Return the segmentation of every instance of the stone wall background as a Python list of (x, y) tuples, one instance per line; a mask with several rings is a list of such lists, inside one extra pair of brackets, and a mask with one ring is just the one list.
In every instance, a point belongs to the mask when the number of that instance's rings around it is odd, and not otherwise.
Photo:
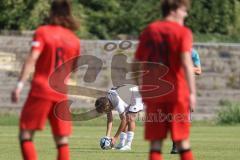
[[(215, 117), (218, 109), (220, 109), (220, 103), (226, 100), (235, 101), (239, 101), (240, 97), (240, 44), (222, 44), (196, 43), (194, 48), (199, 51), (201, 59), (203, 74), (196, 77), (197, 81), (198, 94), (198, 106), (196, 111), (193, 115), (193, 119), (211, 119)], [(27, 83), (21, 96), (20, 104), (10, 104), (10, 93), (16, 84), (18, 74), (19, 74), (23, 61), (30, 49), (30, 45), (31, 37), (27, 36), (0, 36), (0, 112), (17, 112), (19, 113), (27, 95), (29, 88), (29, 83)], [(136, 41), (132, 42), (131, 48), (124, 50), (120, 49), (119, 46), (122, 41), (93, 41), (81, 40), (81, 51), (82, 55), (93, 55), (102, 60), (104, 65), (102, 70), (94, 83), (87, 83), (82, 80), (86, 71), (86, 66), (80, 67), (76, 74), (72, 76), (71, 84), (75, 85), (84, 86), (105, 90), (112, 86), (111, 77), (111, 61), (114, 55), (118, 53), (123, 53), (127, 55), (130, 61), (137, 45)], [(72, 107), (77, 108), (93, 108), (95, 98), (91, 98), (82, 96), (76, 96), (70, 95), (70, 98), (76, 100)], [(112, 42), (117, 45), (117, 48), (110, 53), (103, 49), (108, 42)]]

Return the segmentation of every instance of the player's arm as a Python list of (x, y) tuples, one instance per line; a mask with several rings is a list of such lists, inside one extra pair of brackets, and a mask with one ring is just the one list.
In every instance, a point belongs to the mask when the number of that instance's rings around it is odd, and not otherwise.
[(22, 68), (21, 73), (19, 77), (19, 80), (17, 81), (25, 82), (29, 77), (31, 73), (32, 72), (33, 72), (35, 65), (40, 55), (40, 52), (36, 50), (34, 51), (29, 53), (29, 54), (26, 59)]
[(34, 68), (38, 58), (43, 50), (45, 44), (43, 31), (45, 31), (41, 28), (40, 28), (38, 29), (37, 29), (34, 35), (31, 45), (31, 52), (30, 52), (25, 60), (25, 61), (20, 74), (16, 88), (12, 91), (12, 96), (11, 94), (12, 102), (18, 102), (21, 91), (23, 89), (24, 83), (27, 80)]
[(28, 79), (31, 73), (34, 69), (36, 62), (40, 55), (40, 51), (36, 50), (33, 50), (33, 51), (29, 53), (25, 61), (20, 74), (16, 88), (13, 90), (12, 95), (12, 102), (18, 102), (19, 98), (19, 96), (26, 80)]
[(107, 125), (106, 136), (109, 137), (111, 136), (112, 127), (113, 123), (113, 116), (112, 111), (108, 113), (107, 114)]
[(120, 113), (120, 117), (121, 121), (117, 131), (113, 138), (113, 143), (114, 145), (119, 136), (121, 132), (125, 129), (127, 124), (127, 120), (125, 112), (121, 114)]
[(181, 59), (183, 66), (186, 78), (190, 91), (190, 103), (191, 111), (194, 111), (196, 103), (196, 92), (195, 83), (195, 79), (192, 67), (193, 65), (193, 63), (190, 55), (192, 54), (188, 53), (184, 53), (182, 54), (181, 55)]

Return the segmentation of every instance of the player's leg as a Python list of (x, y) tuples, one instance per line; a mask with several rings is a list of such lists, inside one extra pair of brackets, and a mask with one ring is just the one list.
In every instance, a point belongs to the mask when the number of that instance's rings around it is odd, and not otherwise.
[[(127, 131), (126, 130), (123, 132), (121, 132), (119, 140), (119, 144), (114, 148), (119, 149), (120, 149), (125, 146), (127, 138)], [(128, 129), (128, 127), (125, 128)]]
[(24, 160), (37, 160), (37, 155), (33, 141), (34, 131), (30, 130), (20, 130), (19, 137), (20, 144), (22, 155)]
[(190, 142), (189, 138), (187, 139), (185, 139), (181, 141), (177, 142), (176, 143), (177, 148), (179, 152), (181, 159), (182, 160), (192, 160), (194, 159), (193, 156), (191, 149)]
[(127, 113), (127, 119), (128, 123), (127, 121), (128, 125), (128, 131), (134, 132), (136, 128), (136, 124), (135, 120), (136, 120), (137, 113), (134, 113), (131, 112)]
[[(61, 103), (61, 105), (56, 105), (56, 103), (52, 103), (52, 107), (50, 112), (49, 115), (49, 119), (54, 137), (55, 142), (57, 150), (58, 155), (57, 156), (57, 160), (70, 160), (69, 140), (69, 137), (71, 133), (71, 128), (72, 124), (71, 123), (71, 119), (65, 120), (67, 119), (62, 119), (62, 117), (71, 117), (70, 113), (69, 112), (69, 107), (67, 103), (67, 102), (65, 103)], [(61, 113), (61, 115), (58, 115), (58, 113)]]
[(167, 133), (169, 128), (168, 123), (166, 118), (167, 114), (167, 105), (163, 103), (146, 103), (147, 108), (146, 106), (145, 121), (145, 139), (149, 141), (150, 141), (150, 147), (149, 156), (149, 160), (163, 160), (162, 153), (161, 154), (162, 149), (163, 139), (165, 139), (167, 137)]
[(119, 142), (115, 147), (115, 149), (120, 149), (125, 146), (127, 138), (128, 125), (127, 124), (124, 130), (123, 128), (123, 130), (120, 134)]
[(170, 153), (173, 154), (178, 154), (179, 153), (175, 142), (172, 142), (172, 148)]
[(171, 126), (171, 133), (172, 139), (176, 144), (177, 149), (179, 152), (181, 160), (192, 160), (194, 159), (193, 156), (191, 149), (189, 137), (190, 137), (190, 127), (189, 106), (189, 101), (186, 100), (186, 102), (178, 102), (174, 104), (172, 104), (172, 121), (170, 122)]
[(50, 104), (49, 101), (40, 98), (29, 96), (25, 103), (25, 104), (21, 113), (20, 120), (20, 127), (19, 137), (22, 153), (24, 160), (36, 160), (37, 158), (37, 154), (34, 146), (33, 139), (34, 132), (37, 130), (42, 130), (44, 127), (47, 117), (50, 107), (49, 108)]
[(133, 142), (134, 137), (134, 133), (136, 126), (135, 121), (137, 113), (129, 113), (131, 112), (127, 113), (127, 121), (128, 131), (126, 133), (126, 144), (119, 150), (131, 150), (132, 140)]
[(136, 121), (135, 123), (136, 119), (137, 113), (143, 110), (143, 106), (142, 99), (138, 98), (136, 98), (136, 105), (131, 106), (128, 108), (127, 119), (127, 123), (128, 129), (126, 133), (127, 135), (126, 145), (122, 148), (120, 149), (123, 150), (131, 150), (132, 140), (133, 142), (134, 136), (134, 132), (136, 128)]
[(150, 147), (149, 160), (163, 160), (162, 153), (161, 154), (162, 148), (163, 140), (158, 140), (154, 141), (151, 141), (150, 143)]
[(57, 160), (68, 160), (70, 159), (69, 144), (69, 136), (54, 136), (55, 143), (57, 148), (58, 152)]

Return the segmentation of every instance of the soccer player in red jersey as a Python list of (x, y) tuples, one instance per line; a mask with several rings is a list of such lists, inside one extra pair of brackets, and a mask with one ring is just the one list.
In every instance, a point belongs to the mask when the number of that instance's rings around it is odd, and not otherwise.
[[(191, 52), (193, 64), (194, 65), (193, 67), (195, 75), (200, 75), (202, 74), (201, 63), (199, 53), (196, 51), (198, 50), (192, 49), (192, 52)], [(173, 154), (177, 154), (179, 153), (176, 146), (174, 142), (173, 141), (172, 149), (170, 153)]]
[[(195, 81), (191, 56), (192, 44), (192, 35), (191, 30), (184, 26), (184, 20), (187, 15), (187, 11), (190, 5), (190, 0), (162, 0), (161, 8), (162, 10), (163, 20), (154, 22), (147, 26), (140, 36), (140, 41), (135, 56), (136, 61), (143, 62), (142, 70), (148, 69), (152, 75), (145, 76), (139, 81), (142, 89), (142, 98), (146, 105), (145, 139), (150, 141), (150, 147), (149, 160), (162, 160), (163, 158), (161, 152), (163, 140), (167, 137), (168, 130), (170, 131), (172, 140), (175, 142), (180, 153), (180, 160), (194, 160), (193, 155), (191, 150), (189, 137), (190, 131), (190, 120), (189, 113), (195, 109), (196, 101)], [(165, 94), (160, 95), (155, 94), (152, 98), (147, 97), (146, 90), (148, 86), (157, 86), (158, 89), (165, 88), (166, 90), (166, 86), (161, 86), (160, 84), (171, 85), (173, 87)], [(144, 62), (159, 63), (169, 68), (168, 69), (167, 73), (162, 75), (153, 74), (160, 70)], [(154, 89), (148, 91), (153, 92)]]
[[(16, 87), (12, 93), (12, 101), (17, 103), (24, 84), (29, 76), (31, 71), (35, 68), (30, 91), (22, 111), (20, 118), (20, 132), (19, 137), (22, 154), (24, 160), (37, 160), (37, 154), (33, 142), (33, 138), (35, 131), (43, 129), (47, 119), (49, 120), (58, 152), (57, 160), (69, 160), (70, 156), (68, 144), (68, 138), (71, 133), (71, 121), (64, 121), (58, 118), (54, 113), (54, 107), (57, 103), (67, 99), (67, 94), (59, 93), (49, 84), (49, 79), (51, 75), (56, 69), (69, 60), (78, 57), (80, 53), (80, 41), (73, 31), (77, 29), (78, 26), (72, 15), (70, 2), (67, 0), (53, 0), (51, 6), (50, 15), (48, 20), (48, 24), (40, 26), (36, 30), (31, 46), (32, 46), (31, 51), (27, 57), (24, 64)], [(64, 71), (71, 73), (71, 67), (66, 67)]]

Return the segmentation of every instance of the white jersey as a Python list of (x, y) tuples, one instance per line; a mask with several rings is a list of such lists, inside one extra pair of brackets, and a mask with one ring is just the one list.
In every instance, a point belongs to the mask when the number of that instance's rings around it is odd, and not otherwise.
[(124, 113), (125, 112), (131, 112), (136, 113), (143, 110), (143, 104), (141, 95), (140, 95), (138, 86), (126, 85), (123, 86), (114, 88), (113, 88), (109, 90), (107, 96), (116, 111), (120, 114)]

